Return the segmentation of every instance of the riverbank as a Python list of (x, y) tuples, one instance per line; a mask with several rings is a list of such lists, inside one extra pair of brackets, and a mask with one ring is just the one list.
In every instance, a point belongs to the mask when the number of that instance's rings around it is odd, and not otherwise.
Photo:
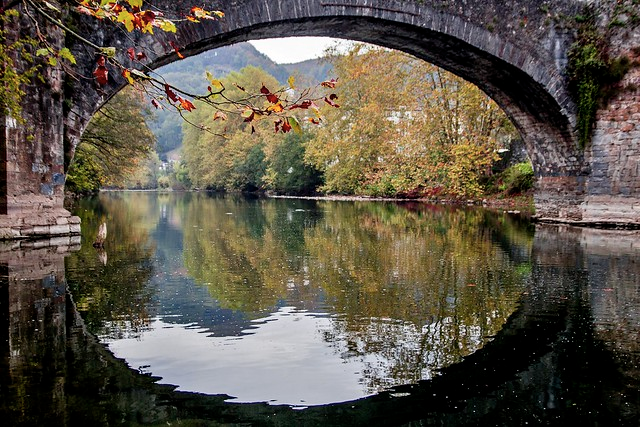
[(507, 197), (503, 197), (496, 195), (489, 196), (479, 199), (463, 199), (431, 198), (404, 198), (361, 196), (329, 195), (301, 196), (294, 196), (280, 195), (265, 193), (267, 197), (275, 198), (317, 200), (342, 201), (365, 201), (388, 202), (412, 202), (436, 204), (481, 206), (486, 208), (516, 213), (521, 213), (525, 215), (533, 215), (535, 212), (533, 197), (533, 192)]
[[(397, 203), (403, 203), (407, 202), (418, 203), (466, 206), (480, 206), (489, 209), (521, 214), (527, 216), (532, 216), (535, 212), (535, 208), (533, 198), (533, 192), (530, 191), (526, 193), (512, 196), (490, 195), (482, 198), (472, 199), (437, 198), (414, 198), (361, 196), (353, 195), (322, 195), (320, 194), (311, 196), (291, 195), (280, 195), (269, 192), (246, 193), (273, 198), (311, 200), (346, 201), (396, 202)], [(207, 190), (186, 190), (156, 189), (101, 189), (100, 192), (205, 192)], [(65, 197), (65, 205), (69, 209), (77, 199), (84, 196), (68, 193)]]

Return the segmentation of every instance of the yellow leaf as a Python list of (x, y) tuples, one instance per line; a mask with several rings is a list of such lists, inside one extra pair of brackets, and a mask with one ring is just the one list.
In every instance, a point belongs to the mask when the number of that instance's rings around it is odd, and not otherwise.
[(134, 29), (134, 15), (129, 12), (125, 10), (124, 10), (119, 13), (119, 14), (116, 21), (124, 24), (127, 31), (132, 32)]
[(208, 71), (206, 71), (206, 75), (207, 79), (210, 83), (213, 92), (218, 92), (224, 89), (224, 87), (221, 81), (214, 78), (214, 76)]
[(295, 80), (294, 76), (290, 76), (288, 79), (288, 83), (290, 88), (293, 89), (295, 89), (295, 85), (294, 84)]
[(130, 70), (126, 69), (122, 71), (122, 76), (132, 85), (134, 84), (134, 80), (131, 76), (131, 74)]
[(175, 24), (171, 21), (164, 19), (156, 19), (156, 22), (159, 23), (159, 26), (163, 31), (168, 32), (176, 33), (177, 29)]
[(102, 47), (100, 50), (103, 55), (109, 58), (111, 58), (115, 57), (116, 52), (116, 48), (114, 47)]
[(277, 102), (279, 103), (271, 105), (267, 108), (267, 110), (275, 113), (279, 113), (283, 111), (284, 109), (284, 108), (281, 102)]
[(292, 116), (293, 117), (289, 117), (289, 123), (294, 132), (300, 134), (302, 133), (302, 129), (300, 124), (296, 118)]

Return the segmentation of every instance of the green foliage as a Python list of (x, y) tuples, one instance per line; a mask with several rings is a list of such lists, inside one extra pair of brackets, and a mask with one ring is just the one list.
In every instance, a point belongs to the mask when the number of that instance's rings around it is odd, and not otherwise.
[(584, 148), (590, 140), (593, 125), (602, 95), (602, 88), (607, 68), (607, 59), (604, 52), (601, 39), (595, 27), (595, 17), (592, 12), (578, 21), (580, 24), (577, 41), (571, 47), (568, 54), (570, 83), (577, 100), (577, 125), (579, 144)]
[(284, 139), (275, 147), (270, 157), (269, 168), (267, 174), (268, 188), (278, 193), (290, 195), (307, 195), (313, 193), (318, 185), (322, 183), (322, 177), (321, 172), (314, 167), (304, 162), (305, 148), (305, 143), (310, 139), (311, 135), (307, 133), (300, 134), (296, 133), (288, 133)]
[[(154, 205), (139, 203), (134, 205), (119, 197), (111, 198), (93, 197), (82, 199), (75, 213), (81, 217), (83, 226), (83, 234), (91, 237), (83, 239), (82, 249), (66, 260), (66, 277), (69, 288), (73, 293), (76, 307), (80, 311), (89, 330), (94, 334), (103, 334), (114, 337), (131, 336), (138, 336), (148, 324), (150, 315), (148, 310), (154, 289), (145, 286), (154, 273), (150, 260), (153, 255), (153, 247), (148, 244), (149, 232), (139, 226), (143, 218), (148, 220), (157, 215), (158, 210), (151, 209)], [(97, 235), (99, 224), (107, 222), (108, 230), (105, 246), (109, 251), (107, 260), (106, 253), (99, 253), (96, 257), (96, 249), (92, 247), (93, 236)], [(127, 251), (120, 250), (126, 247)]]
[[(193, 186), (215, 190), (230, 190), (253, 191), (263, 187), (263, 177), (266, 171), (266, 158), (265, 147), (270, 147), (280, 136), (274, 133), (273, 122), (265, 119), (256, 121), (247, 127), (240, 116), (231, 114), (225, 119), (215, 118), (215, 110), (206, 104), (198, 103), (197, 108), (189, 115), (191, 123), (206, 128), (206, 132), (190, 124), (184, 124), (183, 156)], [(257, 93), (263, 84), (269, 87), (277, 87), (279, 83), (262, 69), (251, 66), (230, 74), (221, 80), (227, 89), (230, 100), (247, 95), (233, 83), (246, 89), (248, 93)]]
[[(146, 166), (155, 142), (153, 135), (146, 125), (143, 113), (143, 99), (128, 88), (119, 93), (94, 115), (83, 135), (67, 174), (66, 189), (71, 192), (87, 193), (96, 191), (103, 186), (126, 187), (128, 179), (137, 174), (140, 165)], [(135, 185), (156, 186), (151, 181), (134, 177)], [(153, 167), (157, 167), (157, 159)]]
[[(607, 35), (598, 29), (596, 22), (598, 17), (598, 13), (593, 5), (586, 6), (583, 14), (576, 16), (577, 30), (577, 36), (568, 53), (569, 64), (568, 69), (570, 84), (577, 106), (577, 128), (579, 144), (583, 148), (590, 142), (592, 130), (596, 117), (596, 113), (602, 102), (607, 100), (614, 93), (612, 89), (624, 76), (633, 65), (629, 59), (625, 57), (611, 59), (608, 54)], [(620, 12), (618, 3), (613, 12), (613, 23)]]
[(97, 192), (103, 186), (105, 179), (105, 175), (89, 150), (79, 149), (74, 156), (73, 165), (68, 172), (65, 185), (65, 191), (74, 194), (89, 194)]
[(173, 185), (173, 189), (188, 189), (192, 187), (191, 181), (189, 178), (189, 174), (188, 169), (184, 161), (180, 161), (175, 165), (173, 167), (173, 177), (175, 181)]
[(265, 155), (262, 144), (257, 144), (250, 147), (245, 158), (236, 158), (230, 170), (230, 175), (228, 181), (229, 188), (250, 192), (258, 190), (263, 188), (263, 180), (267, 167), (265, 159)]
[(535, 183), (535, 177), (533, 168), (530, 162), (523, 162), (512, 166), (503, 171), (497, 178), (497, 182), (499, 182), (498, 190), (506, 195), (511, 195), (522, 194), (532, 189)]
[[(0, 62), (2, 66), (0, 70), (0, 116), (8, 116), (23, 123), (21, 101), (25, 94), (24, 86), (30, 83), (32, 79), (38, 75), (39, 66), (30, 52), (37, 46), (37, 40), (27, 37), (16, 39), (9, 39), (6, 26), (20, 17), (15, 9), (9, 9), (0, 12)], [(27, 65), (24, 69), (18, 72), (16, 66), (20, 61)]]

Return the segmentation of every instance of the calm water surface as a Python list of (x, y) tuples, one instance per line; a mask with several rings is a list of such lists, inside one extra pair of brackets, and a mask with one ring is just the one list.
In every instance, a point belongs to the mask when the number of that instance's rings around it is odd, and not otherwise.
[(95, 335), (130, 366), (158, 377), (182, 390), (212, 394), (229, 394), (232, 402), (266, 402), (299, 406), (318, 405), (353, 400), (401, 385), (430, 379), (439, 370), (478, 350), (499, 331), (516, 308), (532, 271), (527, 256), (532, 240), (531, 229), (510, 227), (507, 231), (516, 255), (512, 256), (490, 229), (477, 229), (498, 220), (480, 211), (414, 210), (389, 204), (260, 199), (132, 193), (102, 195), (99, 220), (109, 223), (110, 237), (101, 266), (94, 248), (70, 256), (66, 272), (77, 305)]
[[(346, 202), (209, 196), (204, 194), (107, 193), (80, 202), (75, 211), (83, 220), (83, 247), (65, 258), (65, 277), (68, 296), (65, 307), (65, 343), (52, 344), (66, 349), (54, 367), (20, 367), (20, 375), (43, 378), (53, 374), (54, 409), (65, 406), (60, 426), (79, 419), (104, 425), (336, 425), (558, 425), (577, 420), (588, 425), (638, 425), (640, 402), (640, 241), (635, 231), (606, 231), (535, 225), (522, 218), (502, 213), (411, 203)], [(90, 246), (101, 222), (107, 222), (109, 234), (103, 251)], [(14, 373), (3, 389), (8, 401), (17, 397)], [(4, 410), (26, 425), (34, 420), (9, 407)], [(15, 360), (8, 356), (7, 370), (15, 372)], [(44, 310), (43, 318), (60, 319)]]

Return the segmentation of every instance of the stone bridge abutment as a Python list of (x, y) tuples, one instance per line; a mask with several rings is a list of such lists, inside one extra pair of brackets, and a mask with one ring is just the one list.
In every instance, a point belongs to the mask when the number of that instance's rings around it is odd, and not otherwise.
[[(575, 223), (640, 226), (640, 69), (632, 68), (618, 84), (620, 91), (599, 112), (591, 143), (582, 149), (577, 142), (575, 101), (569, 90), (567, 74), (568, 51), (575, 40), (574, 18), (583, 12), (586, 1), (490, 0), (412, 1), (378, 0), (220, 0), (203, 4), (206, 8), (223, 10), (227, 16), (218, 22), (180, 24), (176, 34), (130, 34), (89, 17), (79, 15), (62, 5), (60, 14), (66, 23), (96, 45), (117, 47), (120, 61), (133, 67), (141, 67), (127, 58), (126, 49), (135, 45), (146, 54), (145, 65), (154, 69), (177, 59), (170, 41), (180, 47), (182, 54), (191, 55), (233, 43), (255, 39), (292, 36), (328, 36), (368, 42), (406, 52), (451, 71), (479, 86), (502, 107), (521, 133), (538, 179), (535, 197), (538, 218)], [(56, 67), (47, 70), (45, 81), (29, 86), (23, 103), (26, 125), (4, 118), (1, 144), (4, 188), (0, 188), (0, 237), (18, 238), (26, 235), (76, 233), (80, 225), (62, 209), (64, 174), (85, 126), (96, 110), (124, 85), (123, 79), (114, 71), (106, 88), (98, 88), (93, 80), (76, 76), (91, 76), (95, 67), (96, 51), (43, 20), (43, 25), (60, 47), (70, 47), (78, 62), (72, 74)], [(591, 1), (602, 14), (613, 55), (633, 58), (640, 49), (640, 36), (636, 24), (640, 7), (627, 0), (628, 8), (613, 17), (616, 0)], [(152, 4), (162, 11), (185, 12), (194, 4), (188, 1), (156, 0)], [(10, 28), (15, 34), (32, 34), (29, 21), (24, 20)], [(610, 32), (610, 23), (614, 19), (625, 21)]]

